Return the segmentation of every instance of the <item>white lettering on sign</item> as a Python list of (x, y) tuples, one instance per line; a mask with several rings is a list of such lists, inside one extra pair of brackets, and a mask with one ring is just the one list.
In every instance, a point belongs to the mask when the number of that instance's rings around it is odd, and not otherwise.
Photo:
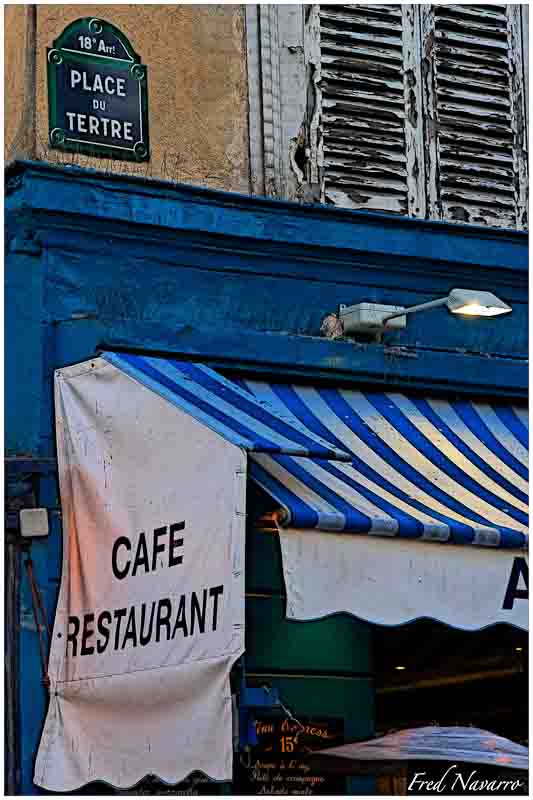
[(85, 123), (86, 119), (86, 115), (81, 114), (77, 114), (77, 119), (78, 131), (82, 133), (86, 133), (87, 132), (87, 128)]
[(123, 122), (119, 120), (100, 117), (72, 112), (65, 112), (68, 119), (68, 131), (79, 133), (89, 133), (100, 136), (111, 136), (112, 138), (123, 139), (127, 141), (133, 141), (133, 137), (132, 133), (133, 123), (129, 122)]
[(108, 54), (115, 53), (116, 49), (114, 45), (106, 45), (105, 41), (101, 40), (100, 39), (98, 46), (98, 51), (99, 53), (103, 52)]
[(81, 72), (76, 69), (71, 69), (70, 74), (70, 82), (71, 88), (75, 88), (79, 85), (85, 91), (98, 92), (107, 94), (111, 96), (115, 95), (121, 97), (126, 97), (125, 84), (125, 78), (117, 78), (110, 75), (102, 77), (98, 72), (92, 77), (88, 76), (86, 71)]

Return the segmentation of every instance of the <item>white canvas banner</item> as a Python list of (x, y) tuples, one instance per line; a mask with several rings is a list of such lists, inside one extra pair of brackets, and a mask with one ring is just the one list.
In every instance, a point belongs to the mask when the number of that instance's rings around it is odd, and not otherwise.
[(231, 666), (244, 650), (244, 554), (246, 470), (246, 454), (104, 360), (97, 359), (57, 372), (55, 388), (57, 436), (64, 541), (62, 576), (49, 663), (50, 703), (36, 762), (34, 783), (49, 790), (65, 793), (97, 779), (121, 788), (132, 787), (149, 773), (172, 785), (197, 769), (214, 780), (232, 780), (232, 708), (229, 675)]
[(281, 529), (280, 534), (284, 576), (287, 594), (287, 617), (296, 620), (313, 620), (340, 612), (348, 612), (363, 620), (384, 625), (397, 625), (425, 617), (441, 621), (456, 628), (473, 631), (502, 621), (528, 630), (528, 564), (525, 552), (374, 537), (305, 530)]

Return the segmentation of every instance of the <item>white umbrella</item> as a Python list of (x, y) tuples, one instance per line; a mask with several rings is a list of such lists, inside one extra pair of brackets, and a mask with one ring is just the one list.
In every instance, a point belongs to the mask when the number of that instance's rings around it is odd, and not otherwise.
[(528, 748), (488, 731), (472, 727), (448, 727), (427, 726), (418, 728), (405, 729), (367, 741), (349, 744), (314, 752), (306, 758), (309, 763), (323, 770), (347, 775), (368, 774), (387, 774), (398, 770), (402, 762), (420, 761), (441, 761), (477, 764), (516, 770), (528, 770)]

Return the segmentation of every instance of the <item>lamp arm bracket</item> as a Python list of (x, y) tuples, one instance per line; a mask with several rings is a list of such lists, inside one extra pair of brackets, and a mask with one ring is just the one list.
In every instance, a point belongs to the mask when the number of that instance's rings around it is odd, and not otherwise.
[(441, 306), (446, 304), (448, 300), (448, 295), (446, 297), (420, 304), (407, 308), (400, 312), (385, 317), (381, 322), (385, 325), (389, 321), (395, 318), (420, 311)]

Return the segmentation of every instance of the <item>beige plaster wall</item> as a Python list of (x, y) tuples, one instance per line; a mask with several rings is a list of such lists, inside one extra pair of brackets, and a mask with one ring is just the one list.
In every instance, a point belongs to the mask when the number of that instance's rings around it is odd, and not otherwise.
[(35, 97), (34, 90), (35, 52), (34, 45), (35, 7), (28, 5), (4, 5), (4, 72), (5, 76), (4, 105), (4, 137), (5, 159), (9, 161), (19, 158), (27, 158), (33, 155), (35, 124)]
[[(246, 60), (244, 7), (237, 5), (76, 5), (37, 5), (36, 24), (36, 140), (35, 157), (54, 162), (78, 163), (83, 166), (174, 180), (247, 193), (249, 186)], [(115, 25), (126, 35), (148, 69), (149, 118), (151, 159), (148, 163), (136, 164), (62, 153), (48, 147), (48, 117), (46, 71), (46, 50), (69, 23), (80, 17), (99, 17)], [(9, 129), (18, 118), (25, 101), (18, 85), (6, 125)], [(17, 6), (11, 14), (24, 16), (24, 7)], [(6, 60), (6, 85), (13, 79)], [(11, 29), (21, 28), (22, 22), (18, 19)], [(7, 50), (16, 50), (15, 44), (7, 43)]]

